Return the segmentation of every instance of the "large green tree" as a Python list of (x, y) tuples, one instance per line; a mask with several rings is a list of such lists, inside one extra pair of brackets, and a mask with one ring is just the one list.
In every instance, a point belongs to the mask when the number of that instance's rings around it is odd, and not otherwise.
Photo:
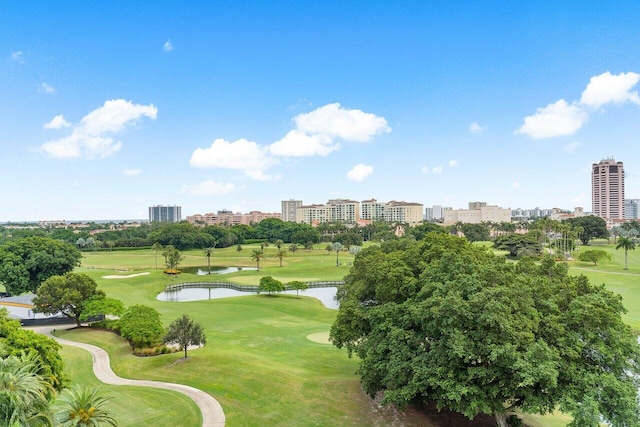
[(81, 323), (80, 317), (83, 313), (86, 304), (93, 298), (105, 298), (104, 291), (98, 290), (96, 282), (89, 276), (85, 274), (75, 273), (71, 272), (61, 276), (53, 276), (44, 281), (37, 290), (33, 302), (34, 306), (33, 311), (39, 313), (52, 314), (61, 313), (74, 319), (79, 327)]
[(46, 237), (33, 236), (8, 242), (0, 247), (0, 283), (4, 284), (7, 292), (13, 295), (17, 295), (26, 292), (34, 292), (43, 281), (54, 275), (61, 275), (70, 271), (80, 263), (81, 253), (73, 245)]
[(589, 241), (598, 238), (607, 238), (609, 235), (606, 225), (606, 221), (599, 217), (591, 215), (590, 216), (586, 216), (567, 219), (565, 221), (571, 224), (572, 228), (581, 227), (581, 232), (578, 237), (584, 245), (587, 245)]
[(188, 347), (194, 345), (202, 345), (206, 343), (206, 337), (202, 325), (189, 317), (189, 316), (185, 314), (175, 320), (170, 324), (169, 329), (164, 338), (164, 343), (177, 343), (184, 352), (184, 357), (186, 360)]
[(574, 416), (572, 426), (595, 427), (603, 420), (614, 426), (637, 426), (640, 415), (637, 397), (640, 369), (640, 349), (635, 336), (621, 318), (624, 309), (621, 298), (600, 286), (591, 285), (585, 277), (568, 277), (566, 267), (547, 256), (539, 266), (527, 257), (517, 264), (509, 263), (484, 248), (475, 247), (456, 237), (429, 235), (426, 239), (404, 250), (385, 253), (379, 248), (369, 248), (359, 255), (338, 296), (340, 308), (330, 336), (334, 344), (356, 354), (360, 360), (359, 372), (364, 389), (372, 395), (384, 390), (384, 401), (403, 406), (416, 399), (435, 402), (438, 408), (446, 407), (472, 418), (479, 414), (493, 414), (497, 425), (506, 427), (508, 416), (516, 409), (532, 413), (544, 413), (559, 409)]

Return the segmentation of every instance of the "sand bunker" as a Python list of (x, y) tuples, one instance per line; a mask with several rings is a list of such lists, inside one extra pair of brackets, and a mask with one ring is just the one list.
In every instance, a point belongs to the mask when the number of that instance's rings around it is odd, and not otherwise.
[(138, 273), (126, 275), (112, 275), (102, 276), (103, 279), (124, 279), (129, 278), (146, 275), (151, 274), (148, 272), (141, 272), (143, 273)]
[(322, 344), (332, 344), (329, 340), (329, 332), (318, 332), (316, 333), (308, 334), (306, 338), (311, 341), (314, 342)]

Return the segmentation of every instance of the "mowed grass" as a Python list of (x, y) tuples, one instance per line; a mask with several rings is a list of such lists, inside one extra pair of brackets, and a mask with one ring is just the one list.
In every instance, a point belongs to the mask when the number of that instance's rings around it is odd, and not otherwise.
[[(110, 396), (111, 398), (105, 406), (115, 417), (121, 427), (148, 425), (159, 427), (171, 427), (181, 425), (201, 425), (202, 419), (199, 409), (191, 399), (179, 393), (147, 387), (121, 386), (113, 386), (100, 383), (94, 375), (92, 369), (92, 356), (85, 350), (65, 345), (60, 352), (65, 362), (65, 369), (73, 383), (79, 383), (93, 388), (99, 387), (101, 396)], [(60, 402), (55, 402), (52, 409), (57, 412), (64, 407)]]
[[(206, 391), (219, 400), (225, 411), (228, 426), (286, 425), (389, 425), (398, 421), (399, 415), (406, 426), (428, 425), (418, 416), (404, 418), (396, 412), (381, 410), (362, 392), (356, 372), (358, 362), (332, 346), (308, 341), (306, 335), (328, 331), (337, 312), (326, 308), (313, 298), (282, 295), (275, 297), (260, 295), (195, 302), (159, 302), (156, 297), (167, 285), (188, 281), (228, 281), (257, 286), (261, 276), (270, 275), (285, 282), (292, 280), (340, 280), (348, 273), (353, 256), (343, 252), (338, 255), (341, 266), (336, 267), (336, 253), (326, 253), (323, 243), (310, 252), (303, 249), (286, 257), (281, 268), (273, 247), (266, 248), (260, 271), (244, 271), (227, 275), (198, 276), (184, 273), (173, 278), (162, 273), (162, 256), (158, 254), (158, 270), (155, 269), (155, 253), (151, 250), (100, 252), (85, 252), (80, 271), (91, 275), (110, 296), (122, 300), (126, 305), (141, 304), (152, 306), (160, 312), (165, 326), (185, 312), (202, 323), (206, 331), (208, 343), (205, 348), (189, 352), (189, 360), (183, 361), (179, 353), (148, 358), (132, 357), (129, 346), (117, 336), (106, 332), (79, 330), (64, 332), (64, 337), (92, 343), (107, 349), (112, 357), (113, 371), (126, 378), (151, 379), (188, 384)], [(625, 319), (635, 330), (640, 330), (640, 252), (629, 251), (629, 271), (624, 270), (624, 253), (609, 245), (597, 245), (611, 253), (612, 260), (595, 267), (577, 260), (570, 263), (570, 274), (585, 274), (595, 283), (605, 283), (609, 289), (621, 294), (628, 309)], [(258, 246), (245, 245), (240, 253), (235, 248), (217, 249), (211, 259), (211, 266), (233, 266), (256, 267), (249, 253)], [(528, 426), (560, 426), (570, 422), (570, 417), (562, 413), (544, 416), (523, 415)], [(199, 250), (187, 251), (181, 266), (198, 266), (206, 270), (207, 260)], [(118, 274), (123, 276), (141, 272), (151, 274), (131, 278), (103, 279), (106, 275)]]
[(623, 315), (624, 321), (630, 325), (635, 332), (640, 332), (640, 242), (636, 250), (628, 251), (628, 270), (624, 270), (625, 262), (623, 249), (616, 250), (613, 243), (607, 244), (602, 241), (590, 246), (581, 246), (579, 252), (594, 249), (603, 249), (611, 256), (611, 260), (607, 260), (600, 262), (596, 265), (578, 260), (570, 262), (570, 275), (586, 275), (592, 284), (604, 284), (606, 288), (622, 296), (623, 303), (628, 312)]

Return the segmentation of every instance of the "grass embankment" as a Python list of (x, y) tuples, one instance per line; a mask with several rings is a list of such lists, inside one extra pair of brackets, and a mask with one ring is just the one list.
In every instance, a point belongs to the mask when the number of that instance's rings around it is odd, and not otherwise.
[[(266, 257), (260, 261), (261, 271), (244, 271), (227, 275), (198, 276), (184, 273), (174, 278), (161, 273), (163, 258), (158, 254), (158, 270), (155, 269), (155, 253), (151, 250), (84, 253), (83, 266), (77, 269), (92, 276), (109, 296), (120, 299), (127, 305), (142, 304), (152, 306), (160, 312), (165, 325), (186, 312), (204, 325), (208, 342), (205, 348), (190, 352), (188, 361), (182, 361), (180, 353), (140, 359), (131, 355), (128, 345), (115, 335), (96, 331), (80, 330), (65, 332), (63, 337), (99, 345), (110, 352), (113, 370), (122, 377), (151, 379), (188, 384), (206, 391), (219, 400), (226, 414), (228, 426), (274, 425), (375, 425), (438, 426), (447, 424), (431, 422), (429, 417), (410, 411), (403, 413), (388, 409), (381, 410), (362, 392), (356, 375), (357, 361), (346, 357), (346, 353), (331, 346), (310, 341), (306, 335), (328, 331), (337, 311), (324, 308), (316, 299), (282, 295), (275, 297), (260, 295), (193, 302), (159, 302), (155, 297), (166, 285), (188, 281), (231, 281), (236, 283), (257, 285), (261, 276), (270, 275), (284, 282), (292, 280), (341, 280), (347, 272), (354, 257), (341, 251), (338, 256), (342, 266), (336, 267), (336, 255), (327, 253), (321, 244), (312, 251), (300, 250), (284, 259), (280, 268), (275, 247), (265, 248)], [(640, 329), (640, 253), (629, 252), (629, 271), (623, 271), (624, 253), (609, 246), (599, 246), (611, 252), (612, 261), (594, 267), (578, 261), (571, 262), (571, 274), (585, 274), (595, 283), (606, 283), (609, 288), (622, 294), (629, 312), (624, 319), (636, 329)], [(211, 259), (211, 266), (256, 266), (249, 256), (253, 247), (246, 245), (240, 253), (235, 248), (217, 249)], [(533, 427), (566, 425), (571, 418), (561, 414), (543, 416), (524, 416), (526, 424)], [(206, 270), (207, 261), (200, 251), (187, 251), (181, 266), (198, 266)], [(118, 279), (102, 279), (107, 275), (118, 274), (125, 275), (150, 271), (149, 275)], [(122, 419), (129, 419), (145, 403), (122, 409)], [(120, 400), (129, 398), (115, 387), (110, 393)]]

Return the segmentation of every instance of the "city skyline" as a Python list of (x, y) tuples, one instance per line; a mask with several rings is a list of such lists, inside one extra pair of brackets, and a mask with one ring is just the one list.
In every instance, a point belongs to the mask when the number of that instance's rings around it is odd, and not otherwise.
[(281, 201), (294, 199), (317, 204), (336, 198), (394, 200), (463, 208), (473, 199), (508, 208), (591, 208), (591, 165), (611, 156), (625, 164), (625, 198), (640, 198), (640, 98), (637, 92), (640, 79), (640, 4), (616, 1), (604, 8), (591, 5), (576, 7), (548, 2), (534, 5), (498, 4), (467, 5), (361, 2), (271, 3), (251, 2), (207, 5), (196, 2), (151, 7), (144, 4), (51, 4), (46, 1), (0, 5), (0, 24), (5, 30), (0, 38), (0, 167), (4, 181), (1, 192), (0, 221), (145, 219), (151, 205), (180, 205), (185, 215), (223, 210), (281, 212)]

